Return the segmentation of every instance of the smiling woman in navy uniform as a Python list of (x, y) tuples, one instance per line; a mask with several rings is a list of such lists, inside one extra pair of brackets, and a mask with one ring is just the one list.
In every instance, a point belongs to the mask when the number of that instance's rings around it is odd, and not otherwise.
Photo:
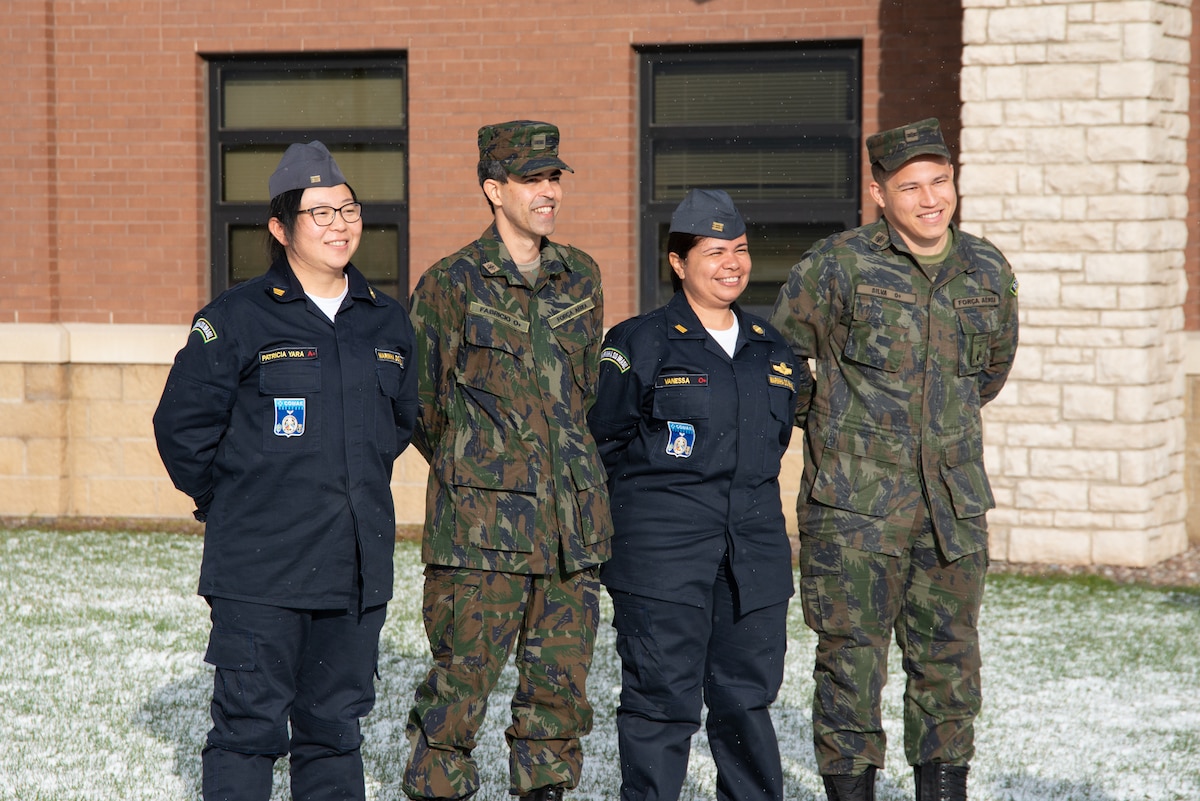
[(211, 728), (203, 754), (202, 794), (207, 801), (270, 798), (274, 760), (289, 753), (293, 799), (364, 799), (360, 720), (373, 706), (379, 634), (392, 591), (395, 524), (390, 482), (393, 462), (408, 443), (415, 425), (417, 393), (413, 330), (403, 306), (372, 287), (350, 261), (362, 235), (361, 205), (323, 143), (291, 144), (269, 181), (272, 266), (268, 271), (225, 292), (197, 314), (186, 344), (177, 356), (153, 420), (159, 451), (176, 486), (196, 500), (196, 517), (206, 523), (199, 591), (211, 605), (212, 628), (205, 660), (215, 667)]
[(717, 768), (717, 799), (782, 799), (783, 783), (777, 740), (768, 710), (782, 682), (788, 600), (793, 592), (791, 546), (785, 530), (778, 475), (799, 405), (806, 406), (812, 378), (776, 331), (735, 304), (748, 283), (751, 265), (744, 222), (725, 191), (692, 190), (673, 213), (667, 250), (677, 291), (667, 305), (614, 327), (603, 345), (596, 403), (588, 419), (608, 471), (615, 533), (612, 557), (600, 574), (613, 599), (617, 649), (622, 661), (622, 687), (617, 719), (622, 776), (621, 801), (677, 799), (686, 775), (691, 736), (699, 729), (702, 707), (708, 706), (707, 734)]

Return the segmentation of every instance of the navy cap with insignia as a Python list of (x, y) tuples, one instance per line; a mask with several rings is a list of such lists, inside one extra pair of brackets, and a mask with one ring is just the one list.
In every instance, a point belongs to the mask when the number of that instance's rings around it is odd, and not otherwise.
[(330, 187), (348, 183), (326, 146), (321, 141), (314, 141), (305, 144), (295, 143), (288, 147), (275, 170), (269, 179), (269, 192), (272, 199), (287, 191), (312, 187)]
[(938, 120), (934, 118), (928, 118), (923, 120), (878, 133), (868, 137), (866, 145), (870, 164), (877, 164), (886, 171), (893, 172), (915, 157), (922, 155), (935, 155), (950, 159), (950, 154), (943, 138)]
[(746, 225), (727, 192), (722, 190), (704, 189), (692, 189), (672, 214), (669, 230), (672, 233), (679, 232), (728, 240), (736, 239), (746, 232)]

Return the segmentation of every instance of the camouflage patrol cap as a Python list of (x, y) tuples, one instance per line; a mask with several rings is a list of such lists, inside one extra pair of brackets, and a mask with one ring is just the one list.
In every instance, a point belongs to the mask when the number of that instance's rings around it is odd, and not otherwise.
[(722, 190), (702, 189), (692, 189), (672, 214), (669, 232), (681, 232), (699, 236), (730, 240), (737, 238), (746, 232), (746, 225), (727, 192)]
[(481, 160), (493, 160), (501, 163), (509, 173), (522, 176), (529, 175), (549, 169), (559, 169), (575, 172), (558, 157), (560, 133), (557, 127), (549, 123), (526, 120), (517, 120), (481, 127), (478, 132), (478, 144)]
[(271, 200), (289, 190), (313, 187), (330, 187), (348, 183), (326, 146), (321, 142), (315, 140), (307, 144), (295, 143), (288, 147), (275, 170), (269, 179), (269, 190)]
[(921, 155), (935, 155), (950, 159), (950, 155), (943, 138), (938, 120), (934, 118), (928, 118), (923, 120), (872, 135), (867, 140), (868, 157), (871, 164), (877, 164), (885, 170), (891, 172), (898, 169), (910, 160)]

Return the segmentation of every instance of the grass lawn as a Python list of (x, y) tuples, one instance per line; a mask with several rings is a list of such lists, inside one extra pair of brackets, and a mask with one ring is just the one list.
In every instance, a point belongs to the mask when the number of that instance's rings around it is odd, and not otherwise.
[[(202, 543), (198, 537), (178, 535), (0, 531), (0, 795), (0, 800), (41, 801), (184, 801), (199, 797), (200, 748), (206, 731), (211, 672), (202, 660), (208, 633), (207, 606), (194, 593)], [(1096, 579), (1037, 579), (991, 576), (983, 614), (985, 707), (977, 726), (978, 753), (971, 775), (971, 801), (1197, 801), (1200, 797), (1200, 594), (1113, 585)], [(403, 542), (397, 548), (397, 592), (382, 639), (378, 706), (364, 724), (368, 795), (381, 801), (401, 801), (400, 780), (407, 751), (403, 730), (413, 686), (428, 666), (419, 615), (421, 569), (416, 546)], [(787, 678), (773, 712), (785, 763), (787, 799), (824, 801), (811, 750), (809, 712), (813, 639), (792, 604)], [(601, 630), (589, 690), (596, 709), (596, 728), (585, 744), (588, 756), (581, 784), (570, 799), (616, 801), (619, 783), (613, 711), (619, 689), (619, 665), (607, 622)], [(514, 675), (510, 667), (492, 703), (476, 756), (486, 780), (479, 801), (507, 799), (507, 758), (502, 737)], [(893, 747), (878, 787), (878, 801), (912, 799), (912, 779), (902, 753), (899, 658), (893, 655), (884, 716)], [(696, 736), (685, 799), (713, 799), (714, 772), (702, 731)], [(289, 799), (282, 761), (277, 768), (275, 799)]]

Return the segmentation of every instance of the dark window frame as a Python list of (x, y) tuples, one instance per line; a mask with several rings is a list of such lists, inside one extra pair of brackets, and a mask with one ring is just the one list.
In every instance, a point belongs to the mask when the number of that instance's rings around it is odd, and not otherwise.
[[(367, 53), (322, 52), (281, 54), (273, 53), (203, 54), (207, 67), (208, 129), (207, 140), (209, 169), (208, 192), (210, 262), (209, 267), (210, 293), (213, 298), (231, 286), (230, 231), (237, 226), (265, 226), (268, 217), (269, 203), (223, 201), (222, 154), (225, 148), (258, 144), (276, 145), (318, 139), (330, 146), (352, 144), (401, 143), (405, 154), (403, 183), (406, 188), (404, 200), (394, 202), (365, 202), (363, 214), (364, 230), (374, 226), (394, 226), (397, 231), (397, 286), (383, 285), (383, 289), (403, 300), (408, 290), (410, 184), (408, 179), (409, 151), (409, 72), (406, 53), (402, 51), (379, 51)], [(309, 72), (324, 68), (335, 70), (358, 69), (379, 69), (400, 70), (405, 84), (405, 125), (391, 128), (247, 129), (225, 129), (222, 125), (223, 93), (226, 78), (229, 74), (244, 75), (259, 71), (264, 73), (291, 70)]]
[[(655, 148), (659, 142), (700, 142), (724, 145), (732, 149), (741, 141), (796, 141), (800, 138), (837, 140), (851, 143), (850, 188), (845, 199), (791, 197), (777, 200), (734, 200), (749, 225), (829, 223), (830, 233), (858, 226), (862, 216), (862, 42), (836, 40), (830, 41), (700, 45), (641, 46), (637, 48), (639, 92), (639, 193), (638, 284), (640, 309), (643, 313), (659, 305), (661, 285), (658, 226), (667, 223), (680, 198), (661, 200), (654, 198)], [(720, 62), (738, 66), (762, 63), (764, 59), (805, 60), (843, 60), (852, 78), (845, 97), (847, 123), (760, 123), (713, 125), (669, 125), (654, 123), (654, 68), (661, 64)]]

